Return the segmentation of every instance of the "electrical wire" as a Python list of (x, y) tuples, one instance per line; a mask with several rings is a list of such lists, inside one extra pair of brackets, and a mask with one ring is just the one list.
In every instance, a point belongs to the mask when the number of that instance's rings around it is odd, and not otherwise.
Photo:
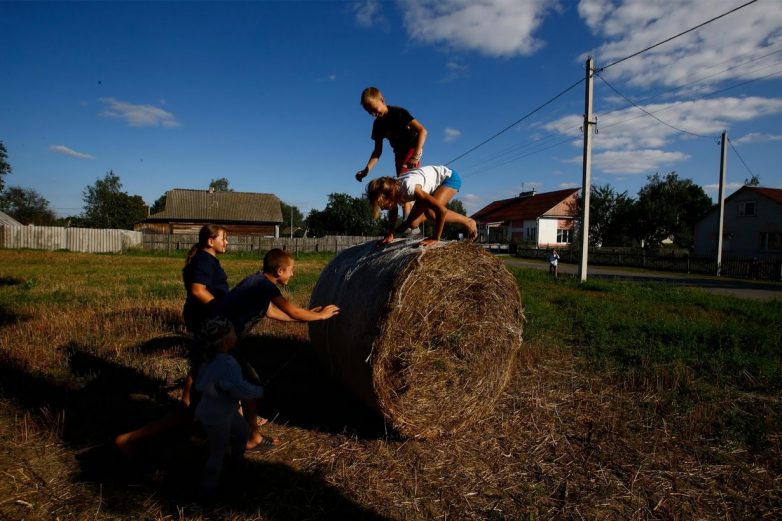
[(716, 136), (707, 136), (682, 129), (670, 124), (656, 116), (634, 102), (619, 91), (598, 73), (594, 74), (612, 90), (626, 101), (647, 115), (668, 127), (679, 132), (698, 137), (712, 139)]
[(738, 151), (734, 146), (732, 141), (728, 137), (728, 142), (735, 153), (750, 175), (751, 177), (755, 177), (753, 173), (741, 155)]
[(550, 104), (586, 80), (582, 78), (531, 111), (526, 114), (522, 117), (482, 142), (456, 157), (447, 162), (446, 165), (450, 165), (460, 159), (486, 144), (512, 128), (523, 121)]
[(675, 35), (650, 46), (625, 57), (615, 61), (597, 70), (596, 72), (602, 71), (646, 52), (671, 41), (726, 16), (757, 2), (757, 0), (751, 0), (744, 4), (695, 26)]

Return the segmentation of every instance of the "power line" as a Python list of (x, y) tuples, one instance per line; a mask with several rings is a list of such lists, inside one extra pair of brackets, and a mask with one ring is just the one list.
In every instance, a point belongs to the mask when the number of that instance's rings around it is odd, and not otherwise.
[(707, 136), (699, 134), (679, 128), (666, 122), (640, 106), (628, 98), (607, 81), (600, 74), (596, 73), (596, 76), (618, 95), (633, 106), (652, 118), (674, 130), (697, 137), (712, 139), (717, 136)]
[(750, 175), (751, 177), (755, 177), (753, 173), (748, 166), (741, 155), (738, 151), (734, 146), (732, 141), (728, 137), (728, 142), (735, 153)]
[(756, 0), (751, 0), (744, 4), (704, 22), (666, 39), (625, 57), (615, 61), (601, 68), (597, 72), (602, 71), (620, 63), (635, 57), (657, 47), (673, 40), (688, 33), (698, 29), (706, 25), (735, 12), (758, 1)]
[(448, 165), (462, 158), (501, 135), (540, 110), (553, 102), (577, 86), (585, 80), (581, 79), (574, 83), (553, 97), (514, 122), (477, 145), (451, 160), (445, 164)]

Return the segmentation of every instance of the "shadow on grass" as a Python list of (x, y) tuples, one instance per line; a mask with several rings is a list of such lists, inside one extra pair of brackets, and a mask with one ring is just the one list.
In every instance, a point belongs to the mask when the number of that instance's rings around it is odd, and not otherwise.
[(24, 315), (20, 315), (16, 313), (5, 308), (4, 306), (0, 305), (0, 327), (1, 327), (18, 322), (29, 319), (29, 317)]
[(23, 284), (25, 281), (22, 279), (16, 277), (4, 276), (0, 278), (0, 286), (11, 286)]
[[(165, 392), (166, 382), (154, 379), (137, 370), (97, 357), (73, 342), (59, 348), (68, 351), (68, 374), (55, 378), (38, 374), (0, 354), (0, 394), (50, 427), (70, 447), (77, 452), (77, 481), (91, 483), (101, 495), (103, 509), (122, 517), (144, 514), (144, 505), (152, 489), (158, 495), (160, 508), (173, 515), (184, 501), (198, 505), (200, 498), (198, 492), (206, 451), (203, 434), (192, 422), (138, 448), (139, 455), (130, 462), (116, 450), (112, 442), (114, 436), (162, 417), (180, 405)], [(244, 342), (266, 386), (267, 396), (261, 403), (261, 413), (282, 423), (335, 432), (354, 431), (368, 437), (383, 436), (383, 421), (326, 379), (308, 343), (293, 339), (251, 336)], [(240, 473), (227, 473), (228, 480), (216, 503), (203, 506), (206, 512), (213, 510), (242, 512), (274, 519), (382, 519), (378, 515), (345, 497), (315, 474), (300, 472), (280, 463), (250, 461)], [(162, 343), (153, 338), (145, 347), (154, 351)]]
[(107, 312), (103, 314), (104, 317), (125, 320), (129, 319), (143, 322), (147, 322), (159, 324), (165, 329), (175, 331), (184, 330), (184, 324), (181, 310), (176, 310), (151, 306), (153, 307), (139, 307)]
[(241, 342), (242, 355), (256, 369), (266, 393), (259, 405), (259, 412), (262, 416), (275, 419), (276, 423), (295, 425), (302, 428), (332, 433), (349, 433), (364, 439), (378, 439), (397, 435), (387, 430), (383, 417), (370, 410), (360, 401), (333, 381), (319, 362), (310, 343), (296, 338), (261, 335), (250, 335)]

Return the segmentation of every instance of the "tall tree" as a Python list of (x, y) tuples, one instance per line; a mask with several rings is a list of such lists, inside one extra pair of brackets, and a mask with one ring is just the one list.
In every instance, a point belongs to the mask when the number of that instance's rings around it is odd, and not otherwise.
[(675, 171), (662, 176), (658, 173), (648, 177), (648, 182), (639, 192), (636, 207), (636, 218), (634, 228), (635, 236), (651, 247), (658, 247), (664, 239), (671, 237), (677, 246), (690, 248), (693, 244), (695, 224), (712, 208), (712, 202), (702, 188), (689, 179), (680, 179)]
[(378, 235), (379, 223), (372, 219), (370, 206), (366, 198), (353, 197), (343, 193), (332, 193), (324, 210), (311, 210), (307, 218), (307, 226), (313, 236), (320, 236), (332, 234), (357, 235)]
[(149, 212), (152, 214), (157, 213), (165, 209), (166, 197), (165, 193), (156, 199), (150, 208)]
[(4, 177), (12, 172), (12, 168), (10, 164), (7, 160), (8, 158), (6, 147), (2, 141), (0, 141), (0, 193), (4, 188)]
[(49, 201), (32, 189), (27, 189), (16, 186), (12, 186), (0, 194), (0, 209), (21, 223), (26, 225), (29, 224), (43, 226), (53, 225), (57, 219), (53, 211), (51, 210)]
[[(599, 186), (592, 186), (590, 198), (590, 213), (589, 242), (591, 246), (623, 246), (628, 244), (631, 240), (629, 231), (632, 225), (632, 217), (634, 209), (634, 201), (628, 195), (626, 191), (621, 193), (616, 192), (609, 184)], [(583, 199), (579, 198), (579, 209), (583, 203)]]
[[(440, 238), (447, 240), (454, 240), (459, 238), (459, 233), (464, 233), (464, 228), (460, 225), (452, 223), (446, 223), (443, 230), (442, 237)], [(459, 199), (453, 199), (446, 204), (446, 208), (462, 215), (466, 215), (466, 210), (462, 203)], [(424, 233), (430, 233), (430, 230), (433, 229), (433, 223), (427, 222), (425, 225)]]
[(121, 190), (122, 185), (119, 177), (110, 170), (103, 179), (97, 179), (94, 185), (86, 187), (83, 193), (83, 199), (85, 203), (85, 211), (79, 224), (86, 227), (95, 228), (105, 228), (132, 229), (133, 224), (138, 222), (147, 216), (147, 207), (143, 199), (137, 195), (131, 196)]
[(304, 217), (301, 211), (294, 205), (290, 205), (281, 201), (281, 207), (283, 222), (280, 227), (285, 228), (294, 229), (297, 227), (301, 227), (304, 223)]
[(212, 179), (210, 183), (208, 188), (216, 192), (230, 192), (234, 190), (229, 187), (229, 182), (227, 178), (223, 177), (218, 179)]

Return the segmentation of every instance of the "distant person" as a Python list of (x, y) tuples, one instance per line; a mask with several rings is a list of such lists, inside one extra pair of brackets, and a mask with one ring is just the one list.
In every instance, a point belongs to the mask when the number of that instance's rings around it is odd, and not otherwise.
[(549, 262), (549, 274), (557, 278), (558, 274), (558, 263), (560, 256), (555, 248), (551, 253), (548, 258)]
[[(239, 411), (239, 400), (259, 398), (263, 395), (263, 388), (243, 379), (241, 367), (235, 358), (231, 355), (237, 343), (237, 336), (231, 321), (221, 317), (217, 317), (208, 321), (201, 329), (199, 337), (205, 348), (208, 360), (199, 366), (194, 387), (202, 396), (195, 410), (195, 418), (204, 428), (207, 434), (209, 451), (202, 482), (204, 491), (211, 500), (216, 493), (226, 453), (230, 447), (230, 458), (235, 462), (241, 461), (252, 431)], [(270, 439), (265, 445), (273, 445)]]
[[(277, 285), (286, 285), (294, 275), (294, 258), (288, 253), (279, 249), (272, 249), (265, 255), (261, 271), (247, 277), (237, 284), (219, 305), (215, 312), (216, 316), (227, 318), (232, 324), (239, 339), (243, 338), (259, 320), (265, 317), (281, 321), (300, 321), (305, 322), (329, 319), (339, 313), (339, 308), (334, 305), (321, 306), (309, 310), (301, 308), (290, 302), (283, 297)], [(256, 419), (256, 407), (251, 401), (243, 402), (243, 411), (251, 433), (247, 448), (253, 448), (259, 444), (268, 444), (268, 439), (260, 434), (259, 423)], [(258, 379), (254, 371), (247, 363), (242, 363), (245, 375), (250, 381)], [(235, 355), (242, 361), (241, 355)]]
[(432, 235), (421, 241), (421, 246), (427, 246), (440, 240), (446, 221), (462, 225), (467, 233), (468, 240), (474, 240), (477, 235), (477, 228), (474, 220), (465, 216), (447, 209), (446, 205), (459, 190), (461, 186), (461, 179), (456, 172), (445, 166), (424, 166), (407, 172), (396, 179), (389, 177), (381, 177), (369, 182), (367, 193), (373, 212), (373, 217), (377, 218), (382, 210), (389, 210), (389, 233), (378, 243), (385, 244), (393, 240), (398, 215), (397, 204), (414, 203), (409, 215), (398, 231), (402, 232), (412, 228), (416, 228), (428, 218), (434, 223)]
[[(362, 91), (360, 104), (375, 120), (372, 128), (371, 139), (375, 142), (374, 147), (366, 166), (354, 175), (358, 181), (362, 181), (374, 167), (382, 154), (383, 148), (383, 140), (387, 138), (394, 152), (396, 176), (400, 176), (410, 169), (419, 167), (427, 134), (426, 128), (405, 109), (401, 107), (387, 105), (381, 92), (375, 87), (369, 87)], [(408, 203), (403, 208), (403, 216), (407, 217), (413, 205)]]

